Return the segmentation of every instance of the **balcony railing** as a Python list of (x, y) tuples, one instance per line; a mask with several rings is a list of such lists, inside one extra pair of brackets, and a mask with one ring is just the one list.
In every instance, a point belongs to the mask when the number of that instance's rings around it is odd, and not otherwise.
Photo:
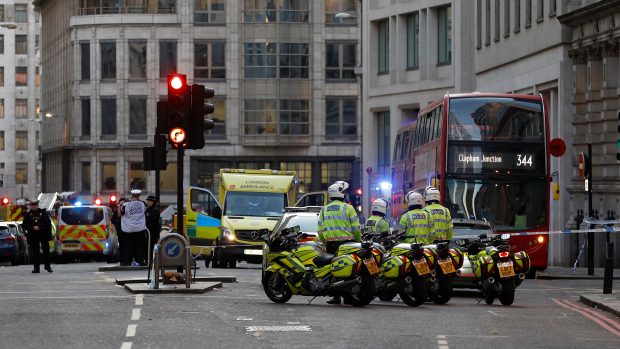
[(176, 8), (150, 8), (147, 6), (118, 6), (116, 7), (87, 7), (79, 8), (78, 15), (96, 15), (119, 14), (176, 14)]

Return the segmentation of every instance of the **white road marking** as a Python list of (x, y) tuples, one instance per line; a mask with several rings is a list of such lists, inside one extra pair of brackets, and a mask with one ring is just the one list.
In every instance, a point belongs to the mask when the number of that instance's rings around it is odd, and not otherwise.
[(446, 336), (447, 335), (438, 335), (436, 336), (437, 340), (438, 349), (449, 349), (448, 342)]
[(438, 345), (446, 345), (448, 344), (447, 340), (437, 340)]
[(127, 337), (134, 337), (136, 333), (137, 325), (133, 324), (129, 324), (127, 329), (126, 336)]
[(279, 326), (246, 326), (246, 331), (249, 332), (298, 332), (296, 331), (304, 332), (308, 332), (312, 331), (311, 327), (307, 325), (294, 326), (290, 325), (281, 325)]
[(239, 316), (241, 317), (237, 317), (236, 320), (237, 321), (252, 321), (252, 318), (250, 318), (243, 316)]
[(436, 338), (439, 339), (445, 339), (447, 338), (446, 335), (437, 335)]
[(487, 311), (493, 315), (498, 316), (502, 316), (502, 315), (490, 310)]
[(143, 305), (143, 302), (144, 296), (140, 294), (138, 294), (137, 296), (136, 294), (135, 301), (135, 305)]
[(133, 309), (132, 312), (131, 321), (136, 321), (140, 319), (141, 315), (141, 309), (137, 308), (135, 309)]
[(301, 323), (299, 322), (287, 322), (288, 325), (298, 325)]
[(122, 343), (121, 349), (131, 349), (132, 347), (132, 342), (123, 342), (123, 345)]

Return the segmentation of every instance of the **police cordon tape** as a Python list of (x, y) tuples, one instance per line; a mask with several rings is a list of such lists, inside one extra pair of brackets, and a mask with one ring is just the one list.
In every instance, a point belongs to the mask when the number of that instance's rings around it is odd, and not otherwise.
[[(584, 223), (594, 225), (605, 225), (601, 228), (583, 229), (564, 230), (548, 231), (524, 232), (504, 232), (513, 236), (527, 236), (550, 235), (564, 235), (575, 234), (598, 233), (620, 233), (620, 227), (615, 227), (611, 225), (616, 224), (620, 223), (618, 220), (612, 221), (596, 221), (584, 220)], [(479, 235), (458, 235), (457, 239), (458, 238), (479, 238)], [(501, 234), (494, 234), (495, 236)]]

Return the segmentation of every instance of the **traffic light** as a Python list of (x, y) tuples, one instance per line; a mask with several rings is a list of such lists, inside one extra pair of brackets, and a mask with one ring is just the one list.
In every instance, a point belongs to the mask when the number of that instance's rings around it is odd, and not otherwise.
[[(167, 121), (166, 129), (172, 143), (180, 144), (184, 142), (189, 128), (189, 119), (191, 111), (191, 100), (190, 89), (187, 84), (186, 75), (182, 74), (170, 74), (168, 77), (168, 97), (166, 109)], [(158, 105), (158, 113), (163, 106)]]
[(117, 196), (115, 194), (111, 194), (109, 199), (110, 205), (113, 205), (117, 204), (117, 200), (118, 200)]
[(6, 206), (10, 203), (10, 199), (7, 197), (4, 197), (0, 198), (0, 203), (2, 206)]
[(94, 204), (98, 206), (102, 204), (102, 202), (101, 198), (95, 198), (94, 200)]
[(213, 88), (206, 88), (204, 85), (194, 84), (191, 87), (191, 114), (189, 121), (187, 140), (187, 149), (202, 149), (205, 143), (204, 132), (214, 128), (214, 122), (210, 119), (205, 119), (205, 115), (211, 114), (215, 111), (213, 104), (205, 103), (205, 100), (214, 96), (215, 92)]

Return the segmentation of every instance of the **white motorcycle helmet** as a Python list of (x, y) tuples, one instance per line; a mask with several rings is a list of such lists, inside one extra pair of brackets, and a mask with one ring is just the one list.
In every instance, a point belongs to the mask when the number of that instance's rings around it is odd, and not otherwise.
[(340, 199), (344, 199), (345, 195), (345, 193), (344, 195), (345, 190), (349, 188), (349, 184), (347, 182), (343, 181), (338, 181), (328, 187), (328, 195), (330, 199), (338, 198)]
[(430, 186), (432, 187), (427, 187), (425, 191), (425, 199), (427, 202), (432, 201), (439, 201), (440, 199), (440, 193), (438, 189), (434, 187)]
[(387, 212), (387, 209), (388, 205), (385, 199), (380, 198), (375, 200), (374, 200), (371, 206), (371, 212), (377, 212), (382, 214), (385, 216)]
[(421, 194), (416, 191), (411, 191), (409, 192), (408, 192), (406, 197), (408, 205), (408, 206), (417, 205), (423, 206), (424, 204), (424, 198)]

